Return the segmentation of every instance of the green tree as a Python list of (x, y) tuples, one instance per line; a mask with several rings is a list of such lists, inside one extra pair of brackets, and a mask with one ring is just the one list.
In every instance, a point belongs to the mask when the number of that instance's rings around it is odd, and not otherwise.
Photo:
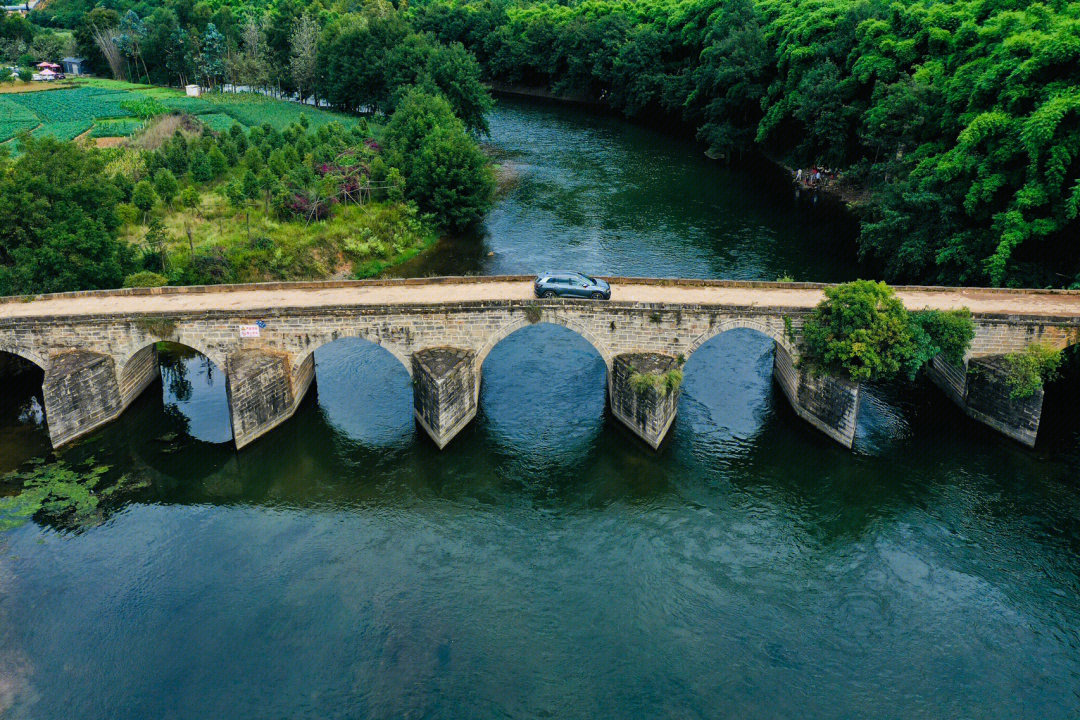
[(193, 150), (190, 155), (191, 162), (190, 169), (192, 179), (198, 182), (207, 182), (214, 178), (214, 170), (206, 153), (201, 148)]
[(132, 196), (132, 204), (143, 212), (143, 220), (146, 221), (147, 215), (157, 202), (157, 196), (152, 184), (148, 180), (143, 180), (135, 184)]
[(181, 204), (185, 207), (193, 210), (199, 207), (200, 201), (200, 195), (197, 189), (193, 186), (189, 185), (182, 190), (180, 194), (180, 198)]
[(401, 169), (407, 178), (411, 175), (413, 161), (418, 156), (424, 142), (436, 128), (452, 126), (457, 121), (447, 99), (429, 93), (417, 88), (413, 88), (407, 92), (398, 105), (384, 132), (384, 137), (390, 148), (390, 164)]
[(216, 143), (210, 150), (207, 156), (212, 179), (220, 178), (227, 171), (230, 164), (219, 146)]
[(0, 160), (0, 295), (117, 287), (134, 264), (130, 248), (116, 239), (118, 223), (114, 210), (119, 194), (105, 171), (103, 156), (74, 143), (61, 142), (49, 137), (37, 139), (25, 134), (19, 138), (20, 156), (13, 161)]
[(169, 169), (160, 169), (155, 174), (153, 178), (153, 183), (154, 191), (161, 200), (164, 205), (169, 206), (179, 191), (179, 184), (176, 178)]
[(424, 208), (434, 212), (440, 224), (457, 233), (480, 220), (493, 203), (495, 181), (487, 159), (472, 140), (464, 132), (459, 123), (446, 127), (438, 127), (427, 137), (422, 145), (408, 181), (410, 196)]

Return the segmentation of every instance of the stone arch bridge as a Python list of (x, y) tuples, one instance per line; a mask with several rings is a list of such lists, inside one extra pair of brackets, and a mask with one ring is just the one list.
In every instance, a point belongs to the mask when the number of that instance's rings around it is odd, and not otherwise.
[[(158, 375), (156, 342), (173, 341), (198, 350), (224, 370), (235, 442), (241, 448), (291, 417), (314, 378), (314, 350), (341, 337), (361, 337), (381, 345), (397, 357), (413, 377), (415, 418), (441, 448), (476, 415), (483, 359), (500, 340), (524, 326), (542, 321), (565, 326), (589, 341), (607, 364), (610, 406), (614, 415), (655, 448), (661, 443), (676, 413), (679, 387), (643, 381), (662, 378), (711, 338), (734, 328), (752, 328), (775, 340), (774, 376), (798, 415), (846, 447), (853, 444), (861, 392), (860, 386), (837, 378), (812, 376), (799, 368), (798, 332), (826, 286), (818, 284), (612, 278), (612, 301), (534, 299), (531, 278), (512, 276), (269, 284), (82, 292), (0, 300), (0, 350), (36, 363), (44, 372), (43, 392), (52, 444), (61, 446), (116, 418)], [(1023, 400), (1011, 399), (1000, 368), (1000, 357), (1037, 341), (1061, 348), (1080, 338), (1080, 292), (908, 287), (896, 289), (908, 309), (971, 308), (978, 332), (962, 368), (934, 359), (930, 376), (971, 416), (1028, 445), (1035, 444), (1043, 393)]]

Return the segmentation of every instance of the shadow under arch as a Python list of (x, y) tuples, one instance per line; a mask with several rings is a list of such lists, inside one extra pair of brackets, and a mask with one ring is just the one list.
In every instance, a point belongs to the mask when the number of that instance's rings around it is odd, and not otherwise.
[(14, 469), (31, 457), (47, 455), (52, 451), (44, 403), (45, 365), (40, 357), (0, 345), (0, 475)]
[(515, 464), (538, 469), (562, 469), (578, 461), (604, 429), (607, 419), (607, 386), (609, 373), (606, 360), (597, 347), (579, 332), (560, 323), (543, 321), (535, 323), (523, 323), (508, 332), (477, 360), (480, 376), (477, 390), (481, 424), (491, 434), (491, 438)]
[(309, 395), (314, 395), (318, 411), (325, 425), (330, 428), (346, 443), (361, 446), (400, 446), (414, 441), (415, 431), (410, 366), (395, 350), (358, 335), (342, 335), (315, 348), (308, 356), (314, 359), (314, 380)]

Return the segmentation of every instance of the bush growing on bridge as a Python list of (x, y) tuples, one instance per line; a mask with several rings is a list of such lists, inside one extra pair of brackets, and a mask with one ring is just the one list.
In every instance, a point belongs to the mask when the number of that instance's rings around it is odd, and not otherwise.
[(919, 369), (940, 352), (953, 364), (962, 364), (964, 354), (974, 336), (974, 327), (969, 310), (908, 312), (889, 286), (882, 282), (859, 280), (825, 289), (825, 297), (803, 327), (803, 360), (813, 372), (843, 376), (855, 382), (890, 380), (902, 374), (913, 379)]
[(1024, 351), (1009, 354), (1004, 357), (1006, 376), (1006, 382), (1010, 388), (1010, 398), (1015, 399), (1022, 399), (1030, 397), (1043, 387), (1045, 383), (1056, 379), (1062, 360), (1062, 352), (1043, 344), (1037, 343), (1027, 347)]
[(655, 389), (659, 395), (664, 396), (679, 389), (684, 377), (682, 370), (676, 368), (663, 373), (647, 373), (635, 372), (630, 375), (629, 382), (632, 388), (639, 394), (644, 394), (650, 389)]

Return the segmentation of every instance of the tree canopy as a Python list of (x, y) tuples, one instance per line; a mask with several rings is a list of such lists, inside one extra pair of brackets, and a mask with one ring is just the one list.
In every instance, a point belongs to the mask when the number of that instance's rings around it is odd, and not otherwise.
[(90, 288), (119, 287), (132, 266), (132, 254), (129, 247), (116, 239), (115, 233), (118, 223), (114, 210), (119, 192), (104, 170), (103, 161), (99, 154), (68, 142), (61, 142), (49, 137), (38, 139), (25, 135), (19, 138), (21, 155), (14, 161), (0, 155), (0, 295), (65, 291)]

